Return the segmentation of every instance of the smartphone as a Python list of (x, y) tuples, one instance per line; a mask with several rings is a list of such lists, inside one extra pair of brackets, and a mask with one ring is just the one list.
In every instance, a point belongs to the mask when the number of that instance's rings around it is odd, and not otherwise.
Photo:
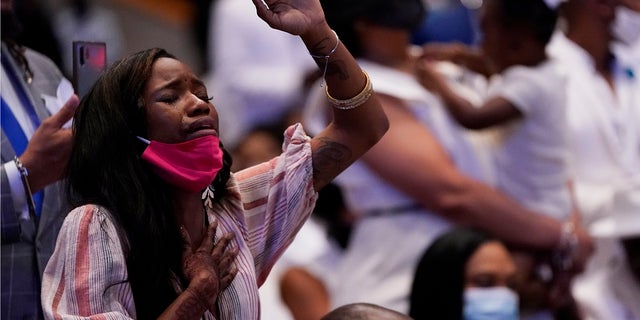
[(72, 43), (73, 49), (73, 84), (76, 94), (81, 98), (87, 93), (99, 77), (106, 67), (106, 44), (103, 42), (75, 41)]

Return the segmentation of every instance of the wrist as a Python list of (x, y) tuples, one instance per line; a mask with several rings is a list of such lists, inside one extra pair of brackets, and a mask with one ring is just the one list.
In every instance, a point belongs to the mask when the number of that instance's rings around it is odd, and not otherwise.
[(195, 293), (196, 293), (201, 297), (216, 297), (218, 293), (218, 286), (217, 279), (207, 272), (197, 272), (194, 276), (189, 283), (189, 287)]
[[(198, 306), (202, 308), (202, 310), (206, 310), (210, 309), (211, 305), (210, 305), (209, 301), (215, 301), (217, 298), (217, 296), (210, 297), (206, 290), (202, 288), (198, 285), (195, 285), (192, 281), (184, 292), (188, 293), (190, 299), (195, 302)], [(209, 298), (214, 298), (212, 300)]]
[(19, 174), (27, 204), (30, 213), (35, 214), (35, 206), (32, 191), (30, 186), (28, 177), (29, 173), (27, 169), (23, 164), (20, 159), (16, 156), (14, 158), (14, 162)]
[(25, 151), (18, 159), (21, 163), (23, 167), (27, 172), (27, 179), (31, 193), (35, 193), (41, 190), (45, 186), (39, 186), (36, 177), (40, 176), (39, 171), (33, 160), (36, 158), (31, 157), (29, 153)]
[(571, 270), (574, 265), (575, 255), (577, 254), (579, 243), (578, 237), (575, 229), (576, 227), (573, 221), (567, 221), (562, 224), (558, 242), (552, 254), (552, 262), (556, 268), (565, 271)]
[(327, 23), (324, 21), (320, 23), (315, 27), (309, 28), (309, 30), (300, 36), (307, 48), (310, 54), (316, 56), (324, 56), (328, 55), (335, 44), (335, 34)]
[(3, 164), (4, 172), (8, 181), (10, 192), (11, 190), (11, 198), (15, 210), (18, 215), (19, 219), (25, 220), (29, 220), (30, 216), (29, 211), (27, 204), (27, 200), (21, 175), (16, 165), (15, 161), (11, 160)]

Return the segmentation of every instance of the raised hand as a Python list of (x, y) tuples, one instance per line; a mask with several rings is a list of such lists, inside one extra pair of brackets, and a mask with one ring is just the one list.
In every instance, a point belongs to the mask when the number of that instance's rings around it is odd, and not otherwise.
[(20, 157), (20, 160), (28, 171), (29, 175), (28, 177), (31, 191), (35, 193), (50, 184), (59, 180), (63, 177), (67, 165), (69, 160), (73, 139), (71, 130), (62, 126), (73, 117), (79, 102), (77, 95), (73, 95), (57, 113), (46, 119), (39, 126), (30, 140), (24, 152)]
[(322, 25), (325, 21), (324, 13), (318, 0), (264, 0), (252, 0), (256, 7), (258, 16), (268, 23), (272, 28), (284, 31), (294, 35), (302, 35), (306, 33), (316, 26)]
[(218, 294), (229, 285), (237, 273), (237, 269), (233, 263), (238, 253), (237, 247), (228, 247), (233, 237), (233, 233), (228, 233), (221, 237), (217, 243), (214, 240), (217, 227), (217, 220), (209, 225), (205, 236), (201, 243), (194, 252), (190, 237), (185, 229), (181, 227), (181, 234), (184, 241), (182, 266), (183, 264), (183, 275), (189, 283), (188, 291), (192, 291), (195, 296), (199, 298), (201, 303), (207, 307), (210, 311), (214, 312)]

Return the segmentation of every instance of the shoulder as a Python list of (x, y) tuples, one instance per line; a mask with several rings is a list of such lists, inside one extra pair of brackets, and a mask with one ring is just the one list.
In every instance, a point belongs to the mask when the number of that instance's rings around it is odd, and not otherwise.
[(504, 84), (517, 82), (526, 83), (529, 88), (537, 88), (540, 90), (546, 90), (550, 89), (554, 90), (564, 85), (565, 76), (562, 68), (558, 61), (550, 58), (542, 62), (535, 66), (522, 66), (520, 65), (511, 67), (504, 71), (502, 75), (502, 82)]
[(116, 224), (110, 212), (105, 208), (97, 205), (87, 204), (73, 209), (66, 217), (61, 232), (61, 236), (72, 237), (78, 239), (78, 241), (89, 241), (89, 238), (95, 239), (94, 237), (102, 238), (105, 237), (114, 240), (120, 238), (117, 230)]
[(70, 211), (65, 220), (72, 222), (85, 220), (95, 220), (93, 219), (101, 220), (107, 218), (108, 210), (105, 208), (97, 205), (91, 204), (87, 204), (75, 208)]
[(43, 54), (27, 47), (24, 47), (24, 54), (25, 56), (28, 60), (30, 64), (38, 64), (45, 65), (52, 68), (57, 69), (58, 69), (53, 61)]
[(308, 169), (305, 164), (311, 165), (311, 145), (310, 147), (311, 137), (305, 131), (302, 125), (298, 123), (288, 127), (284, 133), (283, 151), (279, 156), (271, 160), (237, 172), (234, 176), (238, 183), (242, 184), (247, 180), (260, 176), (271, 176), (289, 172), (295, 168), (304, 168)]
[(55, 81), (59, 81), (63, 78), (63, 74), (53, 61), (44, 55), (36, 51), (29, 48), (25, 48), (25, 57), (28, 61), (31, 69), (34, 74), (34, 81), (37, 81), (40, 76), (46, 79), (50, 79)]

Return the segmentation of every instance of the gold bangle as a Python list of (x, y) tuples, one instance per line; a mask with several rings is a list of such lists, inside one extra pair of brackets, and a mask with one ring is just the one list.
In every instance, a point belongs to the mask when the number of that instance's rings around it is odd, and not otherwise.
[(349, 99), (341, 100), (335, 98), (330, 95), (328, 86), (325, 86), (325, 91), (327, 98), (334, 108), (342, 110), (348, 110), (356, 108), (360, 106), (366, 102), (373, 94), (373, 90), (372, 85), (370, 79), (368, 75), (365, 71), (362, 71), (366, 79), (366, 83), (363, 89), (355, 96)]

